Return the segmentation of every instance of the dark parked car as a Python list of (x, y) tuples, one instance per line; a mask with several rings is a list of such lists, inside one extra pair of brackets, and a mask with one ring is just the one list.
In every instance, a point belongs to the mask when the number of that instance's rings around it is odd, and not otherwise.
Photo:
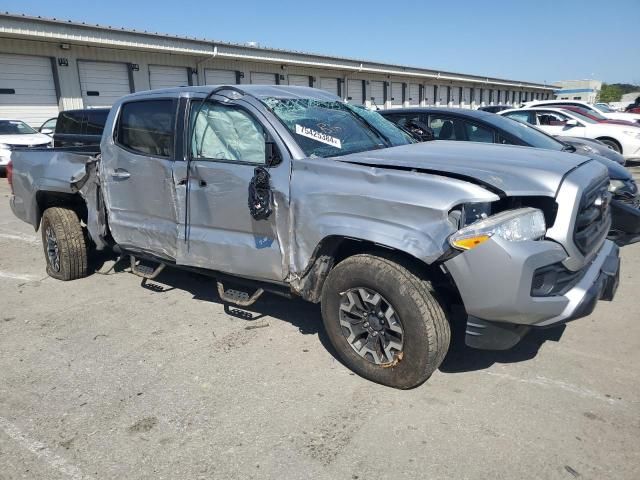
[[(607, 167), (611, 181), (609, 188), (613, 196), (613, 223), (609, 238), (614, 239), (620, 246), (640, 241), (640, 197), (637, 186), (631, 174), (623, 166), (599, 154), (597, 144), (586, 142), (582, 138), (564, 137), (559, 140), (530, 125), (487, 112), (476, 110), (437, 108), (408, 108), (404, 109), (392, 109), (378, 112), (394, 123), (421, 136), (421, 127), (429, 131), (427, 137), (433, 135), (433, 140), (445, 140), (468, 141), (516, 145), (570, 152), (591, 157)], [(617, 153), (603, 147), (602, 152), (608, 155)]]
[(478, 108), (478, 111), (479, 110), (492, 113), (496, 113), (505, 110), (513, 108), (513, 106), (507, 105), (490, 105), (488, 106), (483, 106)]
[(88, 152), (98, 152), (106, 120), (110, 109), (108, 108), (98, 108), (96, 109), (68, 110), (60, 113), (58, 117), (53, 138), (55, 147), (75, 147), (75, 151)]

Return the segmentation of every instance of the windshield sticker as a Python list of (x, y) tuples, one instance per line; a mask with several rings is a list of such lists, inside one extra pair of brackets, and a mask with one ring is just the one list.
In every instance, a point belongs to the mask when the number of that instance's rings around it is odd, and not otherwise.
[(317, 141), (334, 147), (340, 149), (342, 148), (340, 139), (334, 137), (324, 133), (296, 124), (295, 129), (296, 134), (312, 139)]

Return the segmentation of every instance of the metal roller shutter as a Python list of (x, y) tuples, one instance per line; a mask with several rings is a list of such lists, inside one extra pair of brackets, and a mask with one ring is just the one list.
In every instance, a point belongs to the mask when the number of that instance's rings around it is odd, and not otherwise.
[(459, 87), (457, 86), (451, 86), (451, 95), (450, 100), (453, 107), (459, 107), (460, 103)]
[(155, 65), (149, 65), (149, 80), (151, 89), (155, 89), (170, 88), (189, 85), (188, 71), (186, 67), (163, 66)]
[(465, 107), (469, 107), (471, 104), (472, 99), (471, 98), (471, 94), (470, 87), (464, 87), (463, 90), (463, 98), (460, 100), (464, 103)]
[(362, 87), (362, 80), (348, 80), (347, 89), (347, 99), (351, 104), (358, 105), (362, 105), (363, 94)]
[(398, 82), (391, 82), (391, 102), (392, 106), (403, 106), (403, 84)]
[(385, 108), (384, 101), (384, 82), (380, 81), (370, 81), (370, 89), (371, 93), (370, 98), (373, 106), (376, 107)]
[(51, 58), (46, 57), (0, 54), (0, 117), (23, 120), (31, 126), (38, 127), (46, 120), (58, 115), (58, 104), (51, 62)]
[(320, 89), (324, 90), (335, 95), (338, 95), (338, 78), (326, 78), (322, 77), (320, 80)]
[(299, 75), (289, 75), (288, 77), (289, 85), (296, 86), (302, 86), (309, 87), (310, 85), (310, 78), (309, 76)]
[(251, 72), (250, 76), (251, 84), (273, 85), (277, 84), (276, 79), (276, 74), (271, 73), (267, 73)]
[(205, 69), (204, 74), (204, 80), (207, 85), (235, 85), (237, 82), (236, 72), (231, 70)]
[(78, 65), (80, 77), (81, 92), (85, 107), (109, 107), (116, 101), (123, 96), (131, 93), (131, 89), (129, 81), (128, 66), (124, 63), (78, 61)]
[(408, 89), (408, 101), (410, 106), (418, 106), (420, 101), (420, 89), (418, 84), (409, 84)]

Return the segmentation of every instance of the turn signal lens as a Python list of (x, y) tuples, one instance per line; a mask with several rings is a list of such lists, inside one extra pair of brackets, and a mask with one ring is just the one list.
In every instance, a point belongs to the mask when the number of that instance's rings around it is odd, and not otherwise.
[(452, 246), (456, 247), (463, 250), (468, 250), (475, 247), (488, 240), (491, 237), (488, 235), (479, 235), (471, 237), (459, 239), (452, 239)]

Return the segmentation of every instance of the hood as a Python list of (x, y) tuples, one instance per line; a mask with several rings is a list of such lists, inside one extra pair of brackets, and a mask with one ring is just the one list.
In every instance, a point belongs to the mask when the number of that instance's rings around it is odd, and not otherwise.
[[(625, 166), (625, 160), (622, 155), (609, 148), (604, 144), (597, 140), (593, 139), (578, 137), (574, 137), (556, 136), (557, 139), (565, 143), (568, 143), (576, 148), (576, 152), (572, 152), (574, 153), (589, 156), (596, 160), (600, 159), (598, 157), (603, 157), (620, 165), (621, 166)], [(609, 163), (607, 162), (605, 164), (609, 169)], [(620, 172), (620, 169), (616, 169), (615, 172)], [(611, 177), (615, 179), (619, 177)]]
[(482, 185), (510, 196), (538, 195), (555, 197), (558, 188), (564, 176), (569, 172), (590, 159), (582, 156), (549, 150), (526, 147), (488, 144), (471, 142), (438, 141), (407, 145), (346, 155), (334, 158), (334, 160), (383, 168), (414, 169), (438, 175), (451, 176)]
[(0, 135), (0, 144), (5, 144), (17, 146), (27, 146), (48, 144), (52, 142), (51, 137), (39, 133), (34, 134), (5, 135)]

